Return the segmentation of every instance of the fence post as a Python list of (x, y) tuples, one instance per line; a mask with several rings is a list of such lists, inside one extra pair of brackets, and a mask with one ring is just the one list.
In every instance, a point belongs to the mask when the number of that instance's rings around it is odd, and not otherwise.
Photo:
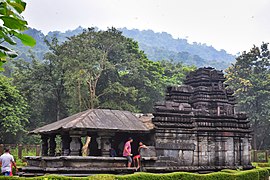
[(18, 145), (18, 158), (21, 159), (22, 159), (22, 145), (20, 145), (22, 144)]
[(254, 162), (257, 162), (257, 152), (258, 151), (254, 150)]
[(40, 145), (36, 145), (36, 156), (40, 156), (40, 153), (41, 149)]
[(267, 163), (268, 161), (268, 151), (265, 151), (265, 159)]
[(2, 155), (4, 150), (4, 145), (2, 144), (0, 144), (0, 155)]

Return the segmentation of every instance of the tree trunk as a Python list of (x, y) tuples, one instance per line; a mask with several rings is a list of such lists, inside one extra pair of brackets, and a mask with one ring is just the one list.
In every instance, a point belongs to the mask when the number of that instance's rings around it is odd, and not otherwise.
[(85, 143), (82, 148), (82, 155), (84, 156), (88, 156), (89, 154), (89, 148), (88, 148), (91, 141), (91, 137), (90, 136), (86, 136)]
[[(90, 103), (89, 105), (89, 109), (94, 109), (94, 98), (96, 98), (96, 88), (97, 82), (100, 76), (96, 76), (98, 77), (96, 78), (95, 79), (91, 81), (91, 80), (86, 83), (88, 83), (89, 93), (90, 91), (89, 95), (90, 93), (89, 99), (90, 97), (89, 101)], [(91, 137), (87, 136), (86, 137), (85, 144), (83, 145), (82, 150), (82, 154), (84, 155), (88, 155), (88, 149), (89, 149), (88, 147), (90, 143)]]

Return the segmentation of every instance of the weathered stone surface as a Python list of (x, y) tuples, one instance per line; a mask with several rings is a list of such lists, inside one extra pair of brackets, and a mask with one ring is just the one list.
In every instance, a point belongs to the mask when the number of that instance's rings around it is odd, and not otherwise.
[(134, 168), (127, 168), (126, 165), (127, 160), (123, 157), (89, 157), (67, 156), (59, 156), (57, 157), (25, 157), (28, 163), (28, 167), (23, 167), (21, 175), (26, 176), (32, 176), (43, 175), (49, 173), (58, 174), (62, 174), (70, 176), (79, 175), (84, 176), (88, 176), (92, 174), (102, 173), (119, 174), (128, 173), (132, 173), (137, 170)]
[(179, 150), (190, 150), (194, 151), (195, 149), (195, 145), (194, 143), (190, 143), (180, 142), (178, 143), (156, 143), (156, 149), (164, 149)]
[[(186, 166), (215, 166), (219, 167), (226, 166), (237, 166), (250, 165), (250, 135), (251, 129), (245, 113), (239, 113), (235, 111), (235, 99), (233, 95), (233, 91), (224, 84), (225, 79), (223, 73), (212, 68), (201, 68), (196, 71), (188, 75), (183, 86), (172, 87), (168, 87), (166, 97), (164, 102), (156, 103), (153, 121), (155, 127), (156, 149), (158, 159), (156, 165), (159, 166), (179, 167)], [(171, 160), (164, 160), (165, 156)]]
[(156, 150), (154, 146), (147, 146), (147, 148), (143, 148), (140, 150), (140, 154), (142, 158), (152, 157), (156, 157)]
[(80, 156), (81, 154), (81, 150), (82, 146), (81, 137), (78, 135), (71, 135), (70, 138), (71, 136), (70, 149), (70, 155), (75, 156)]

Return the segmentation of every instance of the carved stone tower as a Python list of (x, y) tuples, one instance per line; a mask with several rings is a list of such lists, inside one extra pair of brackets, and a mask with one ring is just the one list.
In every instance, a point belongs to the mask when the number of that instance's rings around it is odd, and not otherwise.
[(174, 170), (189, 168), (189, 170), (195, 169), (212, 169), (214, 170), (226, 168), (233, 168), (241, 166), (246, 169), (251, 168), (250, 153), (251, 129), (245, 113), (237, 113), (235, 109), (235, 100), (232, 90), (226, 87), (224, 83), (225, 79), (222, 72), (209, 67), (210, 68), (201, 68), (196, 71), (189, 74), (186, 78), (184, 85), (173, 87), (168, 87), (166, 97), (164, 102), (156, 103), (153, 121), (155, 128), (155, 136), (156, 142), (155, 146), (158, 159), (155, 166), (164, 167), (169, 167)]

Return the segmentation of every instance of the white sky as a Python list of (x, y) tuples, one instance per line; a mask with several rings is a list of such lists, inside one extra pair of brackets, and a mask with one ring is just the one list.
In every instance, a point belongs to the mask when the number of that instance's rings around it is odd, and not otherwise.
[(234, 54), (250, 49), (253, 45), (260, 46), (262, 42), (270, 42), (270, 0), (26, 0), (27, 4), (26, 10), (23, 15), (31, 27), (41, 30), (45, 33), (55, 30), (65, 31), (69, 29), (74, 29), (79, 26), (86, 27), (96, 26), (102, 29), (113, 26), (117, 28), (126, 27), (129, 29), (134, 28), (142, 30), (145, 29), (151, 29), (156, 32), (166, 32), (171, 34), (176, 38), (186, 38), (191, 42), (198, 42), (205, 43), (219, 49), (224, 49), (228, 52)]

